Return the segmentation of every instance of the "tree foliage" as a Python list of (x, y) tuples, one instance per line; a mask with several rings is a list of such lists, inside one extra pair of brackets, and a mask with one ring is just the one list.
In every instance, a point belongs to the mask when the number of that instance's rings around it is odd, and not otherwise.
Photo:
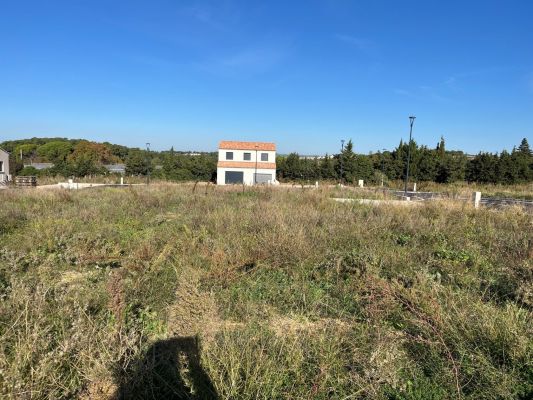
[[(510, 152), (504, 151), (498, 154), (482, 152), (472, 157), (460, 151), (448, 151), (443, 136), (435, 148), (419, 145), (414, 140), (409, 143), (400, 142), (396, 149), (370, 154), (356, 154), (353, 141), (349, 140), (341, 152), (323, 157), (303, 157), (296, 153), (277, 156), (277, 177), (283, 181), (310, 181), (321, 180), (340, 181), (355, 184), (360, 178), (369, 183), (379, 183), (383, 180), (404, 180), (409, 149), (411, 153), (410, 176), (413, 181), (432, 181), (440, 183), (448, 183), (465, 180), (471, 182), (513, 184), (533, 181), (533, 153), (526, 138)], [(11, 153), (12, 170), (17, 173), (30, 162), (47, 162), (55, 164), (53, 168), (39, 172), (53, 175), (74, 176), (94, 175), (107, 173), (104, 164), (126, 163), (126, 173), (134, 175), (145, 175), (149, 173), (158, 178), (176, 181), (199, 180), (216, 180), (217, 153), (197, 153), (177, 152), (172, 147), (169, 151), (156, 152), (107, 143), (97, 143), (84, 140), (57, 138), (33, 138), (29, 139), (3, 142), (0, 146)]]

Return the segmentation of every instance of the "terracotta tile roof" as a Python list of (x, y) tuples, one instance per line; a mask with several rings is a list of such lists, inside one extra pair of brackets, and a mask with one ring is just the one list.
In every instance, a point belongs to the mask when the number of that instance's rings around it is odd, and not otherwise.
[(275, 151), (276, 147), (275, 143), (259, 142), (254, 142), (232, 141), (221, 141), (219, 145), (219, 149), (240, 150), (250, 150)]
[[(217, 165), (220, 168), (249, 168), (256, 169), (256, 163), (247, 161), (219, 161)], [(261, 162), (257, 162), (257, 169), (276, 169), (276, 163)]]

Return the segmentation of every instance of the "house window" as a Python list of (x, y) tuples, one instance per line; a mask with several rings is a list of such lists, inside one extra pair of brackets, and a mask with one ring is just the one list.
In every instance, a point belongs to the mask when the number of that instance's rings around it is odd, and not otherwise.
[(268, 162), (268, 153), (261, 153), (261, 161), (266, 162)]
[(0, 172), (4, 172), (3, 161), (0, 161)]
[(251, 153), (247, 152), (245, 152), (243, 157), (244, 161), (251, 161)]
[(233, 160), (233, 152), (226, 152), (226, 160)]

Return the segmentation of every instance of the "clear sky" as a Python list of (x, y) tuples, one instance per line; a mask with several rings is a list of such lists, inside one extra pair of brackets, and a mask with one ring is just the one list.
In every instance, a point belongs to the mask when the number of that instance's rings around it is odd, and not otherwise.
[(3, 1), (0, 13), (0, 140), (45, 136), (60, 136), (141, 146), (149, 140), (153, 149), (214, 150), (221, 139), (275, 141), (282, 153), (316, 154), (337, 152), (341, 139), (353, 139), (357, 153), (394, 148), (401, 138), (408, 138), (408, 115), (415, 114), (414, 140), (434, 147), (443, 134), (449, 149), (461, 149), (471, 153), (510, 149), (526, 136), (533, 143), (533, 1), (451, 0), (307, 0), (119, 1), (107, 0), (29, 1)]

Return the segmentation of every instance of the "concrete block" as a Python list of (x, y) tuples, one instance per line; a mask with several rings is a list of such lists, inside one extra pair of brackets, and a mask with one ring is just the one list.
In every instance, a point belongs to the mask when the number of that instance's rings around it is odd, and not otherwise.
[(476, 209), (479, 208), (481, 200), (481, 192), (474, 192), (473, 196), (474, 206)]

